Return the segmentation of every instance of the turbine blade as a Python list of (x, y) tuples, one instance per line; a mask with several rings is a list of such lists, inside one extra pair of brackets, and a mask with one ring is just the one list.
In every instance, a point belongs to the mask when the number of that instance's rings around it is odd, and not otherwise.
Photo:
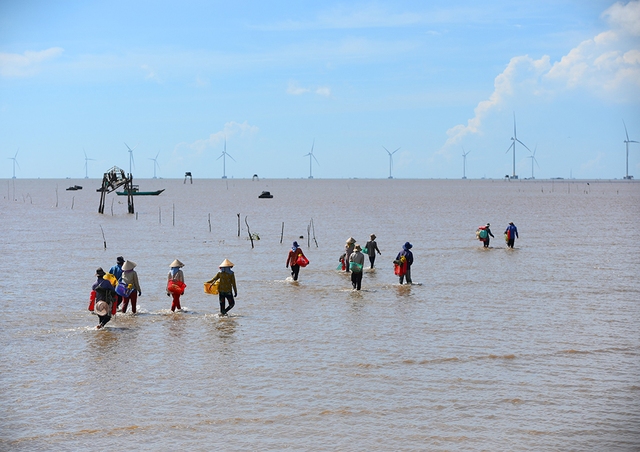
[(382, 146), (389, 155), (393, 155), (392, 154), (386, 147)]
[(640, 143), (638, 141), (632, 140), (628, 140), (629, 143)]
[(224, 156), (225, 155), (224, 151), (216, 160), (218, 160)]
[(515, 146), (515, 140), (509, 147), (505, 153), (508, 153), (511, 149), (511, 148)]
[(226, 155), (230, 157), (231, 159), (235, 161), (235, 160), (230, 154), (226, 153)]
[(316, 157), (312, 154), (311, 155), (313, 158), (317, 163), (319, 166), (319, 163)]
[(132, 149), (128, 146), (126, 142), (124, 142), (125, 145), (129, 151), (132, 151)]
[(625, 131), (627, 141), (629, 141), (629, 138), (625, 122), (624, 121), (623, 119), (623, 123)]
[(397, 148), (395, 151), (394, 150), (392, 154), (395, 154), (400, 148), (401, 147)]
[[(530, 151), (528, 152), (532, 152), (525, 144), (518, 139), (516, 138), (515, 140), (521, 144), (528, 150)], [(514, 144), (515, 146), (515, 143)]]

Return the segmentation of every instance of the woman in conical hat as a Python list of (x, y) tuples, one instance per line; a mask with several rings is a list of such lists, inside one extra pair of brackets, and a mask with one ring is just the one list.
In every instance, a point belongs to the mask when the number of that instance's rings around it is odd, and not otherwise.
[(345, 272), (350, 272), (349, 266), (350, 262), (349, 260), (352, 253), (353, 253), (356, 240), (352, 237), (350, 237), (346, 242), (345, 247), (344, 260), (345, 268)]
[[(172, 296), (172, 302), (171, 311), (175, 312), (176, 309), (181, 311), (180, 297), (184, 292), (184, 275), (181, 269), (185, 265), (176, 258), (170, 265), (170, 270), (167, 276), (167, 296)], [(169, 291), (170, 286), (174, 290)]]
[(94, 309), (94, 313), (98, 315), (99, 319), (99, 323), (96, 328), (99, 329), (103, 328), (107, 322), (111, 320), (112, 307), (115, 300), (115, 290), (111, 283), (103, 278), (105, 274), (104, 270), (100, 266), (96, 271), (97, 281), (93, 284), (92, 288), (96, 293), (96, 300)]
[(376, 252), (381, 255), (381, 253), (377, 245), (375, 233), (370, 235), (370, 240), (366, 243), (365, 248), (366, 248), (370, 263), (370, 268), (373, 269), (376, 256)]
[[(219, 280), (218, 293), (219, 295), (220, 311), (221, 316), (224, 316), (234, 307), (235, 303), (234, 297), (237, 297), (237, 290), (235, 276), (234, 272), (230, 269), (235, 265), (230, 261), (224, 258), (224, 261), (219, 265), (220, 271), (210, 280), (205, 283), (213, 283)], [(227, 300), (228, 302), (228, 307), (225, 307)]]
[(121, 282), (125, 284), (126, 287), (133, 289), (131, 293), (128, 297), (123, 297), (121, 308), (121, 312), (126, 313), (130, 301), (133, 314), (137, 312), (137, 297), (142, 295), (137, 273), (134, 269), (137, 265), (135, 262), (127, 260), (122, 266), (123, 274), (122, 272)]

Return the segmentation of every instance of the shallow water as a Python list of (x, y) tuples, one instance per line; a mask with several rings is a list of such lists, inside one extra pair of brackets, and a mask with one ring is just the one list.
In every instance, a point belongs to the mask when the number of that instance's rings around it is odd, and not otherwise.
[[(564, 450), (640, 450), (640, 308), (640, 184), (627, 181), (373, 180), (197, 180), (191, 185), (179, 180), (139, 180), (141, 190), (167, 189), (159, 197), (135, 197), (136, 215), (126, 214), (126, 198), (109, 194), (104, 215), (98, 215), (97, 180), (3, 180), (6, 191), (0, 203), (3, 311), (1, 329), (0, 450), (136, 449), (141, 450)], [(96, 267), (110, 268), (119, 254), (135, 262), (142, 287), (138, 315), (120, 314), (102, 331), (96, 331), (97, 318), (86, 310)], [(362, 292), (352, 292), (348, 276), (335, 270), (346, 239), (352, 235), (362, 244), (375, 232), (381, 252), (375, 271), (365, 271)], [(203, 293), (202, 282), (212, 277), (224, 257), (235, 263), (239, 295), (229, 318), (217, 317), (217, 298)], [(183, 260), (187, 290), (181, 301), (185, 312), (173, 314), (164, 291), (169, 262)], [(399, 286), (390, 263), (406, 240), (414, 244), (413, 286)], [(295, 283), (287, 279), (286, 257), (291, 241), (298, 240), (311, 262)], [(475, 238), (475, 228), (490, 221), (495, 237), (486, 251)], [(513, 220), (521, 233), (514, 250), (506, 249), (501, 232)], [(252, 250), (244, 219), (260, 238)], [(318, 247), (306, 231), (312, 218)], [(262, 190), (272, 191), (274, 199), (257, 199)], [(80, 192), (63, 190), (73, 184), (85, 186)]]

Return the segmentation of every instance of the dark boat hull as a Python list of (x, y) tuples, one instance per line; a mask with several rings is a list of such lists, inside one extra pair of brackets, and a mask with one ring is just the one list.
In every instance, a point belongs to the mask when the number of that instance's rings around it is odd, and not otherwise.
[[(156, 196), (162, 193), (165, 189), (160, 189), (162, 190), (152, 191), (147, 191), (143, 192), (139, 191), (135, 191), (131, 192), (130, 194), (134, 196)], [(127, 196), (130, 192), (124, 191), (122, 192), (116, 192), (117, 195), (122, 196)]]

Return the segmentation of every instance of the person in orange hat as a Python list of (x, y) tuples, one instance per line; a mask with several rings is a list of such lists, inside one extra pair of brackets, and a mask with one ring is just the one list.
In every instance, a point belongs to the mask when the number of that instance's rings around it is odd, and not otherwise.
[[(220, 311), (221, 316), (225, 316), (234, 307), (235, 303), (234, 297), (237, 297), (237, 290), (235, 276), (234, 272), (230, 269), (235, 265), (226, 258), (219, 266), (220, 271), (210, 280), (206, 282), (210, 284), (220, 280), (218, 290), (219, 295)], [(227, 300), (229, 306), (225, 308)]]

